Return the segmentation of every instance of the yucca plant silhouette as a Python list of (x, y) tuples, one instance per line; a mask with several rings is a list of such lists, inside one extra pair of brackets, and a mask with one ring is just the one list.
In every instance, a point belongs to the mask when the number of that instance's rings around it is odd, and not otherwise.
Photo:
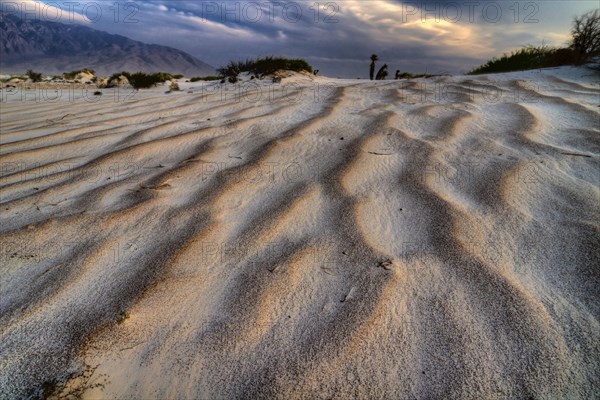
[(378, 62), (378, 57), (376, 54), (372, 54), (371, 56), (370, 73), (370, 80), (372, 80), (374, 79), (375, 67), (377, 60)]
[(384, 64), (378, 72), (375, 79), (378, 80), (385, 80), (388, 75), (388, 68), (387, 64)]

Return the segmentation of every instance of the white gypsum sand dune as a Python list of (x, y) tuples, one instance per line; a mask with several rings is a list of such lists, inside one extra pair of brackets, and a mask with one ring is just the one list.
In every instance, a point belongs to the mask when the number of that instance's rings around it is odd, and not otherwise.
[(63, 92), (56, 101), (3, 91), (1, 163), (0, 398), (73, 393), (89, 398), (536, 398), (595, 398), (600, 386), (599, 216), (600, 92), (596, 76), (585, 68), (563, 68), (510, 74), (375, 82), (292, 76), (279, 85), (255, 81), (241, 85), (180, 82), (181, 92), (165, 94), (165, 86), (132, 93), (123, 88), (103, 90), (103, 96), (81, 98), (81, 91)]

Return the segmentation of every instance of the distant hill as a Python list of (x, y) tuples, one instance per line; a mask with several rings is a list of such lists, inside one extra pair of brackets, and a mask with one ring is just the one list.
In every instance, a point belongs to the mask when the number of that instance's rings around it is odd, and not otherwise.
[(30, 68), (52, 74), (57, 74), (87, 67), (95, 70), (97, 74), (106, 75), (123, 70), (153, 72), (163, 71), (190, 75), (210, 75), (215, 73), (215, 68), (184, 52), (170, 47), (144, 43), (121, 36), (89, 28), (85, 26), (30, 19), (24, 20), (13, 14), (0, 13), (0, 71), (21, 73)]

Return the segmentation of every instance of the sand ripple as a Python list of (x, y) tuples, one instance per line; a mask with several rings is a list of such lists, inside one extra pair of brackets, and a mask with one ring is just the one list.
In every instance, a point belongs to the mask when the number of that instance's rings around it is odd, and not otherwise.
[(281, 93), (259, 101), (209, 96), (196, 88), (168, 96), (161, 90), (142, 92), (125, 103), (106, 98), (97, 102), (3, 103), (0, 189), (2, 261), (0, 269), (0, 398), (26, 397), (52, 387), (53, 394), (79, 393), (85, 398), (590, 398), (597, 396), (600, 353), (600, 315), (599, 165), (598, 88), (557, 71), (544, 74), (530, 73), (474, 78), (447, 77), (408, 82), (348, 83), (325, 79), (295, 82), (284, 97)]

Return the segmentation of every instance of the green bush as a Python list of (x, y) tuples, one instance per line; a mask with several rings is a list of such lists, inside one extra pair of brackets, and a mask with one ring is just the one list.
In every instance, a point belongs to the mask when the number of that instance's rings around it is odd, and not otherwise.
[(136, 89), (145, 89), (150, 88), (154, 86), (159, 83), (163, 83), (167, 80), (165, 75), (162, 73), (148, 74), (141, 72), (136, 72), (138, 73), (131, 74), (128, 78), (130, 84)]
[(223, 79), (223, 77), (221, 76), (206, 76), (204, 77), (192, 77), (190, 80), (190, 82), (207, 81), (214, 81)]
[(145, 89), (150, 88), (160, 83), (163, 83), (177, 78), (174, 76), (169, 73), (163, 72), (159, 72), (151, 74), (143, 73), (145, 72), (130, 73), (126, 71), (122, 71), (114, 74), (110, 77), (109, 82), (117, 80), (122, 76), (126, 77), (130, 84), (136, 89)]
[(425, 78), (429, 78), (434, 76), (436, 75), (426, 74), (421, 74), (406, 72), (396, 75), (399, 77), (396, 79), (408, 79)]
[(472, 75), (490, 73), (497, 73), (555, 67), (563, 65), (572, 65), (576, 63), (578, 58), (578, 54), (575, 50), (567, 48), (553, 48), (546, 46), (538, 47), (527, 47), (511, 53), (510, 55), (506, 54), (499, 58), (493, 58), (481, 66), (474, 69), (467, 74)]
[(272, 74), (279, 70), (289, 70), (297, 72), (304, 71), (311, 73), (313, 72), (312, 66), (302, 59), (290, 59), (282, 58), (266, 57), (254, 60), (248, 59), (244, 61), (231, 61), (224, 67), (218, 69), (219, 74), (225, 77), (236, 77), (243, 72), (248, 72), (261, 77)]
[(63, 78), (67, 80), (72, 80), (76, 79), (77, 75), (78, 75), (83, 72), (84, 73), (86, 73), (94, 75), (95, 71), (91, 69), (85, 68), (81, 70), (76, 70), (69, 72), (67, 72), (63, 73)]
[(29, 69), (26, 73), (27, 77), (32, 80), (33, 83), (41, 82), (42, 78), (42, 73), (34, 72), (33, 70)]
[(126, 71), (121, 71), (123, 72), (114, 73), (110, 78), (110, 80), (117, 80), (121, 77), (119, 76), (124, 76), (129, 80), (131, 76), (131, 74), (130, 73)]

